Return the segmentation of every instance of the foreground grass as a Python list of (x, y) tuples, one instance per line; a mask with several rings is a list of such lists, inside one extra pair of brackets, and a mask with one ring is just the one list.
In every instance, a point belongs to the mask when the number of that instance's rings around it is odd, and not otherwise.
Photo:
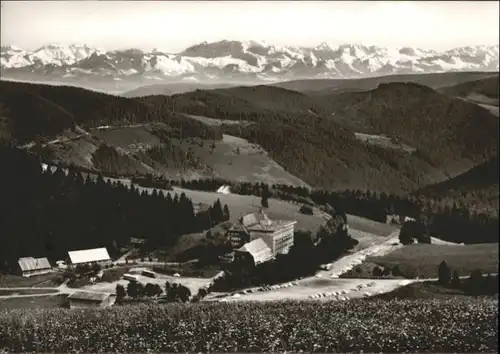
[(52, 273), (30, 277), (24, 277), (15, 275), (5, 274), (0, 274), (0, 287), (56, 287), (63, 282), (63, 278), (62, 274), (58, 273)]
[(445, 261), (452, 271), (456, 270), (459, 276), (466, 276), (475, 270), (480, 270), (484, 273), (498, 273), (498, 265), (499, 249), (497, 243), (491, 243), (489, 244), (480, 244), (460, 246), (459, 245), (416, 244), (405, 246), (381, 257), (367, 257), (366, 262), (371, 263), (390, 268), (397, 266), (401, 272), (405, 277), (412, 278), (418, 276), (421, 278), (437, 278), (438, 274), (438, 267), (441, 262)]
[(497, 350), (497, 300), (486, 299), (468, 300), (453, 299), (449, 300), (360, 300), (338, 303), (297, 302), (167, 305), (147, 305), (117, 307), (101, 310), (93, 309), (79, 310), (49, 309), (41, 310), (8, 310), (0, 312), (0, 351), (17, 352), (193, 352), (263, 352), (272, 351), (357, 352), (362, 350), (368, 352), (476, 352)]
[[(0, 309), (4, 310), (11, 309), (37, 309), (60, 308), (67, 306), (67, 295), (62, 294), (60, 295), (42, 296), (24, 297), (6, 298), (0, 299)], [(0, 342), (2, 344), (2, 339), (0, 336)], [(0, 343), (0, 348), (3, 346)]]
[[(461, 298), (466, 299), (468, 298), (472, 300), (471, 296), (476, 296), (466, 291), (467, 289), (463, 286), (465, 282), (463, 279), (460, 287), (454, 287), (450, 285), (443, 285), (436, 282), (416, 282), (396, 289), (390, 292), (375, 296), (374, 298), (386, 300), (399, 299), (456, 299)], [(485, 290), (481, 291), (482, 295), (481, 296), (492, 298), (498, 297), (498, 286), (495, 290), (491, 291)], [(494, 282), (496, 280), (490, 279)]]
[(41, 294), (55, 293), (59, 292), (55, 289), (51, 290), (41, 289), (32, 288), (34, 289), (29, 289), (9, 290), (0, 290), (0, 296), (19, 295), (34, 295)]

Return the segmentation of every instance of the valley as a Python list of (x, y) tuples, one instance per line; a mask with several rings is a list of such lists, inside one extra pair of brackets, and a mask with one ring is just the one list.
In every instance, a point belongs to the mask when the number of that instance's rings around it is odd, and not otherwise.
[(0, 101), (0, 353), (498, 353), (499, 231), (499, 12), (498, 3), (481, 1), (450, 2), (386, 1), (239, 1), (27, 1), (1, 1)]
[[(133, 99), (122, 98), (73, 88), (2, 82), (3, 92), (37, 102), (60, 127), (51, 123), (51, 130), (36, 132), (36, 126), (22, 127), (15, 116), (23, 117), (22, 106), (13, 106), (11, 100), (2, 104), (12, 122), (8, 132), (20, 143), (41, 154), (44, 158), (93, 170), (122, 175), (149, 173), (166, 177), (191, 179), (212, 177), (233, 180), (261, 181), (272, 184), (306, 185), (337, 189), (367, 189), (379, 192), (404, 193), (453, 177), (485, 161), (485, 157), (495, 155), (499, 119), (485, 109), (416, 84), (385, 84), (371, 91), (313, 96), (285, 89), (262, 86), (209, 90), (169, 96), (150, 96)], [(30, 137), (41, 134), (49, 137), (35, 146)], [(175, 159), (168, 163), (158, 155), (159, 150)], [(433, 133), (439, 130), (443, 132), (439, 137)], [(64, 139), (56, 141), (54, 134)], [(83, 111), (75, 108), (84, 105)]]

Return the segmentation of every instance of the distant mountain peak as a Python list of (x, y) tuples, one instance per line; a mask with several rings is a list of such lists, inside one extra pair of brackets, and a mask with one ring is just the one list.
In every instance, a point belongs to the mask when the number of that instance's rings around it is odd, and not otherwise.
[(1, 63), (2, 75), (12, 78), (22, 74), (37, 75), (53, 79), (86, 77), (124, 79), (130, 75), (158, 80), (173, 79), (181, 80), (232, 79), (240, 79), (279, 80), (297, 78), (335, 78), (358, 77), (374, 75), (424, 73), (452, 71), (497, 71), (499, 66), (499, 46), (465, 46), (441, 52), (406, 46), (399, 48), (387, 48), (359, 43), (344, 43), (333, 47), (324, 42), (313, 48), (294, 46), (271, 45), (261, 40), (230, 40), (226, 39), (214, 42), (205, 41), (190, 47), (179, 53), (171, 53), (160, 49), (142, 50), (133, 48), (107, 51), (91, 47), (85, 44), (73, 44), (69, 45), (49, 44), (32, 51), (28, 51), (12, 46), (2, 46), (1, 55)]
[(329, 44), (325, 42), (322, 42), (322, 43), (315, 47), (314, 49), (316, 50), (329, 51), (333, 51), (333, 50)]

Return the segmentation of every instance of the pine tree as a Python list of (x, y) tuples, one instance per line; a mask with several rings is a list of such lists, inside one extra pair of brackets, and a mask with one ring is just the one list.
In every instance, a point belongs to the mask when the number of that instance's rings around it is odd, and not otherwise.
[(127, 294), (125, 289), (123, 285), (119, 284), (117, 284), (116, 289), (116, 303), (120, 304), (121, 303), (122, 303), (124, 298)]
[(216, 224), (217, 224), (224, 220), (224, 214), (223, 209), (221, 203), (219, 199), (217, 199), (217, 200), (214, 204), (212, 210), (212, 221)]
[(263, 208), (267, 208), (269, 207), (268, 198), (266, 194), (263, 194), (261, 198), (261, 205)]
[(445, 285), (449, 284), (450, 280), (450, 276), (451, 274), (450, 270), (445, 261), (442, 261), (439, 266), (438, 271), (438, 273), (439, 283)]
[(223, 212), (224, 218), (223, 222), (224, 221), (228, 221), (230, 218), (230, 212), (228, 207), (226, 203), (224, 206)]
[(127, 295), (132, 298), (136, 298), (139, 294), (138, 289), (138, 284), (134, 281), (132, 281), (128, 283), (127, 288)]

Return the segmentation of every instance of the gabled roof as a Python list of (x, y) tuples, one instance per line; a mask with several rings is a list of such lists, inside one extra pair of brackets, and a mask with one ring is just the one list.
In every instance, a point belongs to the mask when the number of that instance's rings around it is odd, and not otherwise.
[(267, 245), (262, 238), (259, 238), (245, 244), (237, 250), (244, 252), (255, 253), (259, 252), (268, 247)]
[(71, 261), (71, 263), (76, 264), (90, 262), (94, 262), (110, 260), (110, 257), (106, 248), (95, 248), (97, 249), (92, 249), (72, 251), (68, 252), (69, 257)]
[(80, 291), (74, 293), (67, 297), (69, 298), (67, 299), (74, 300), (90, 301), (95, 302), (101, 302), (107, 299), (111, 294), (105, 293), (80, 292)]
[(244, 227), (249, 227), (258, 224), (258, 218), (255, 212), (250, 214), (248, 214), (242, 217), (241, 222)]
[(23, 258), (19, 258), (18, 263), (21, 270), (22, 272), (27, 271), (38, 270), (49, 269), (52, 267), (51, 266), (47, 258), (46, 258), (21, 257)]

